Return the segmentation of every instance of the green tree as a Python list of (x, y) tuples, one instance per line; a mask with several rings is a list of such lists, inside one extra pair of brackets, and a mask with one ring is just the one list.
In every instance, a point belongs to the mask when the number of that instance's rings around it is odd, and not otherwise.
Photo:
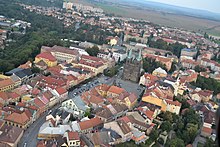
[(195, 71), (198, 72), (204, 72), (208, 71), (204, 68), (198, 65), (196, 66), (195, 67)]
[(87, 48), (86, 51), (90, 56), (97, 56), (99, 52), (99, 50), (98, 46), (94, 45), (96, 46), (94, 46), (91, 48)]
[(177, 138), (171, 139), (170, 143), (169, 141), (169, 146), (172, 147), (185, 147), (184, 141), (182, 139), (175, 137)]
[(169, 121), (165, 121), (161, 124), (160, 129), (161, 127), (162, 131), (165, 131), (170, 132), (172, 129), (172, 125)]

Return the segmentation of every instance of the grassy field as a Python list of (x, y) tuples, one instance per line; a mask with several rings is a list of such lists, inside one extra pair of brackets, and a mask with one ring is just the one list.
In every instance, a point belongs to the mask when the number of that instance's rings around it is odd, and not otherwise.
[(154, 23), (166, 26), (182, 28), (189, 30), (198, 32), (202, 33), (206, 32), (211, 35), (218, 36), (220, 36), (220, 22), (214, 21), (198, 18), (186, 16), (171, 14), (151, 10), (143, 9), (138, 9), (134, 7), (125, 6), (116, 4), (96, 3), (92, 3), (87, 0), (73, 0), (71, 1), (87, 5), (99, 7), (103, 9), (106, 13), (111, 13), (119, 16), (128, 17), (139, 19), (142, 19), (150, 21)]

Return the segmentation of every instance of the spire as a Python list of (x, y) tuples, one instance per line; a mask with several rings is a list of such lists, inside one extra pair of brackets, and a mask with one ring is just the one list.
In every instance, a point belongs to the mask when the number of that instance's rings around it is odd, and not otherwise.
[(132, 57), (132, 49), (130, 49), (128, 56), (129, 59), (133, 58)]
[(142, 60), (142, 49), (139, 49), (139, 54), (137, 60), (140, 61)]

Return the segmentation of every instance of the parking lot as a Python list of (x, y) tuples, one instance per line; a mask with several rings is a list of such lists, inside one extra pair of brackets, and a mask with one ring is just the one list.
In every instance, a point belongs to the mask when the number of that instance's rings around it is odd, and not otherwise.
[(96, 77), (89, 82), (85, 84), (83, 84), (79, 86), (71, 91), (70, 90), (68, 94), (70, 99), (71, 98), (72, 98), (76, 96), (76, 95), (80, 95), (80, 94), (93, 88), (94, 87), (99, 86), (97, 85), (103, 84), (112, 85), (115, 79), (115, 77), (112, 78), (104, 76), (104, 75), (99, 76), (101, 77)]

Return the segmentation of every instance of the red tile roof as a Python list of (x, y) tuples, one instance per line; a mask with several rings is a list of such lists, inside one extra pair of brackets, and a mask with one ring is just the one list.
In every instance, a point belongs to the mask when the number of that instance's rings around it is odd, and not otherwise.
[(116, 86), (111, 86), (108, 91), (109, 92), (117, 94), (121, 94), (124, 90), (125, 91), (124, 89)]
[(68, 136), (69, 140), (80, 140), (80, 138), (78, 132), (68, 132)]
[(57, 60), (56, 59), (50, 52), (44, 52), (39, 54), (35, 57), (39, 58), (48, 59), (48, 60), (53, 62)]
[(92, 119), (81, 122), (79, 122), (79, 125), (81, 130), (85, 130), (91, 128), (101, 125), (103, 122), (102, 120), (97, 117), (96, 118), (92, 118)]
[(59, 94), (60, 95), (64, 94), (68, 91), (62, 87), (58, 87), (57, 89), (56, 87), (56, 90)]
[(13, 112), (13, 113), (6, 117), (5, 120), (7, 121), (14, 122), (19, 124), (24, 125), (30, 120), (30, 116), (29, 118), (25, 112), (24, 112), (20, 114), (15, 112)]

